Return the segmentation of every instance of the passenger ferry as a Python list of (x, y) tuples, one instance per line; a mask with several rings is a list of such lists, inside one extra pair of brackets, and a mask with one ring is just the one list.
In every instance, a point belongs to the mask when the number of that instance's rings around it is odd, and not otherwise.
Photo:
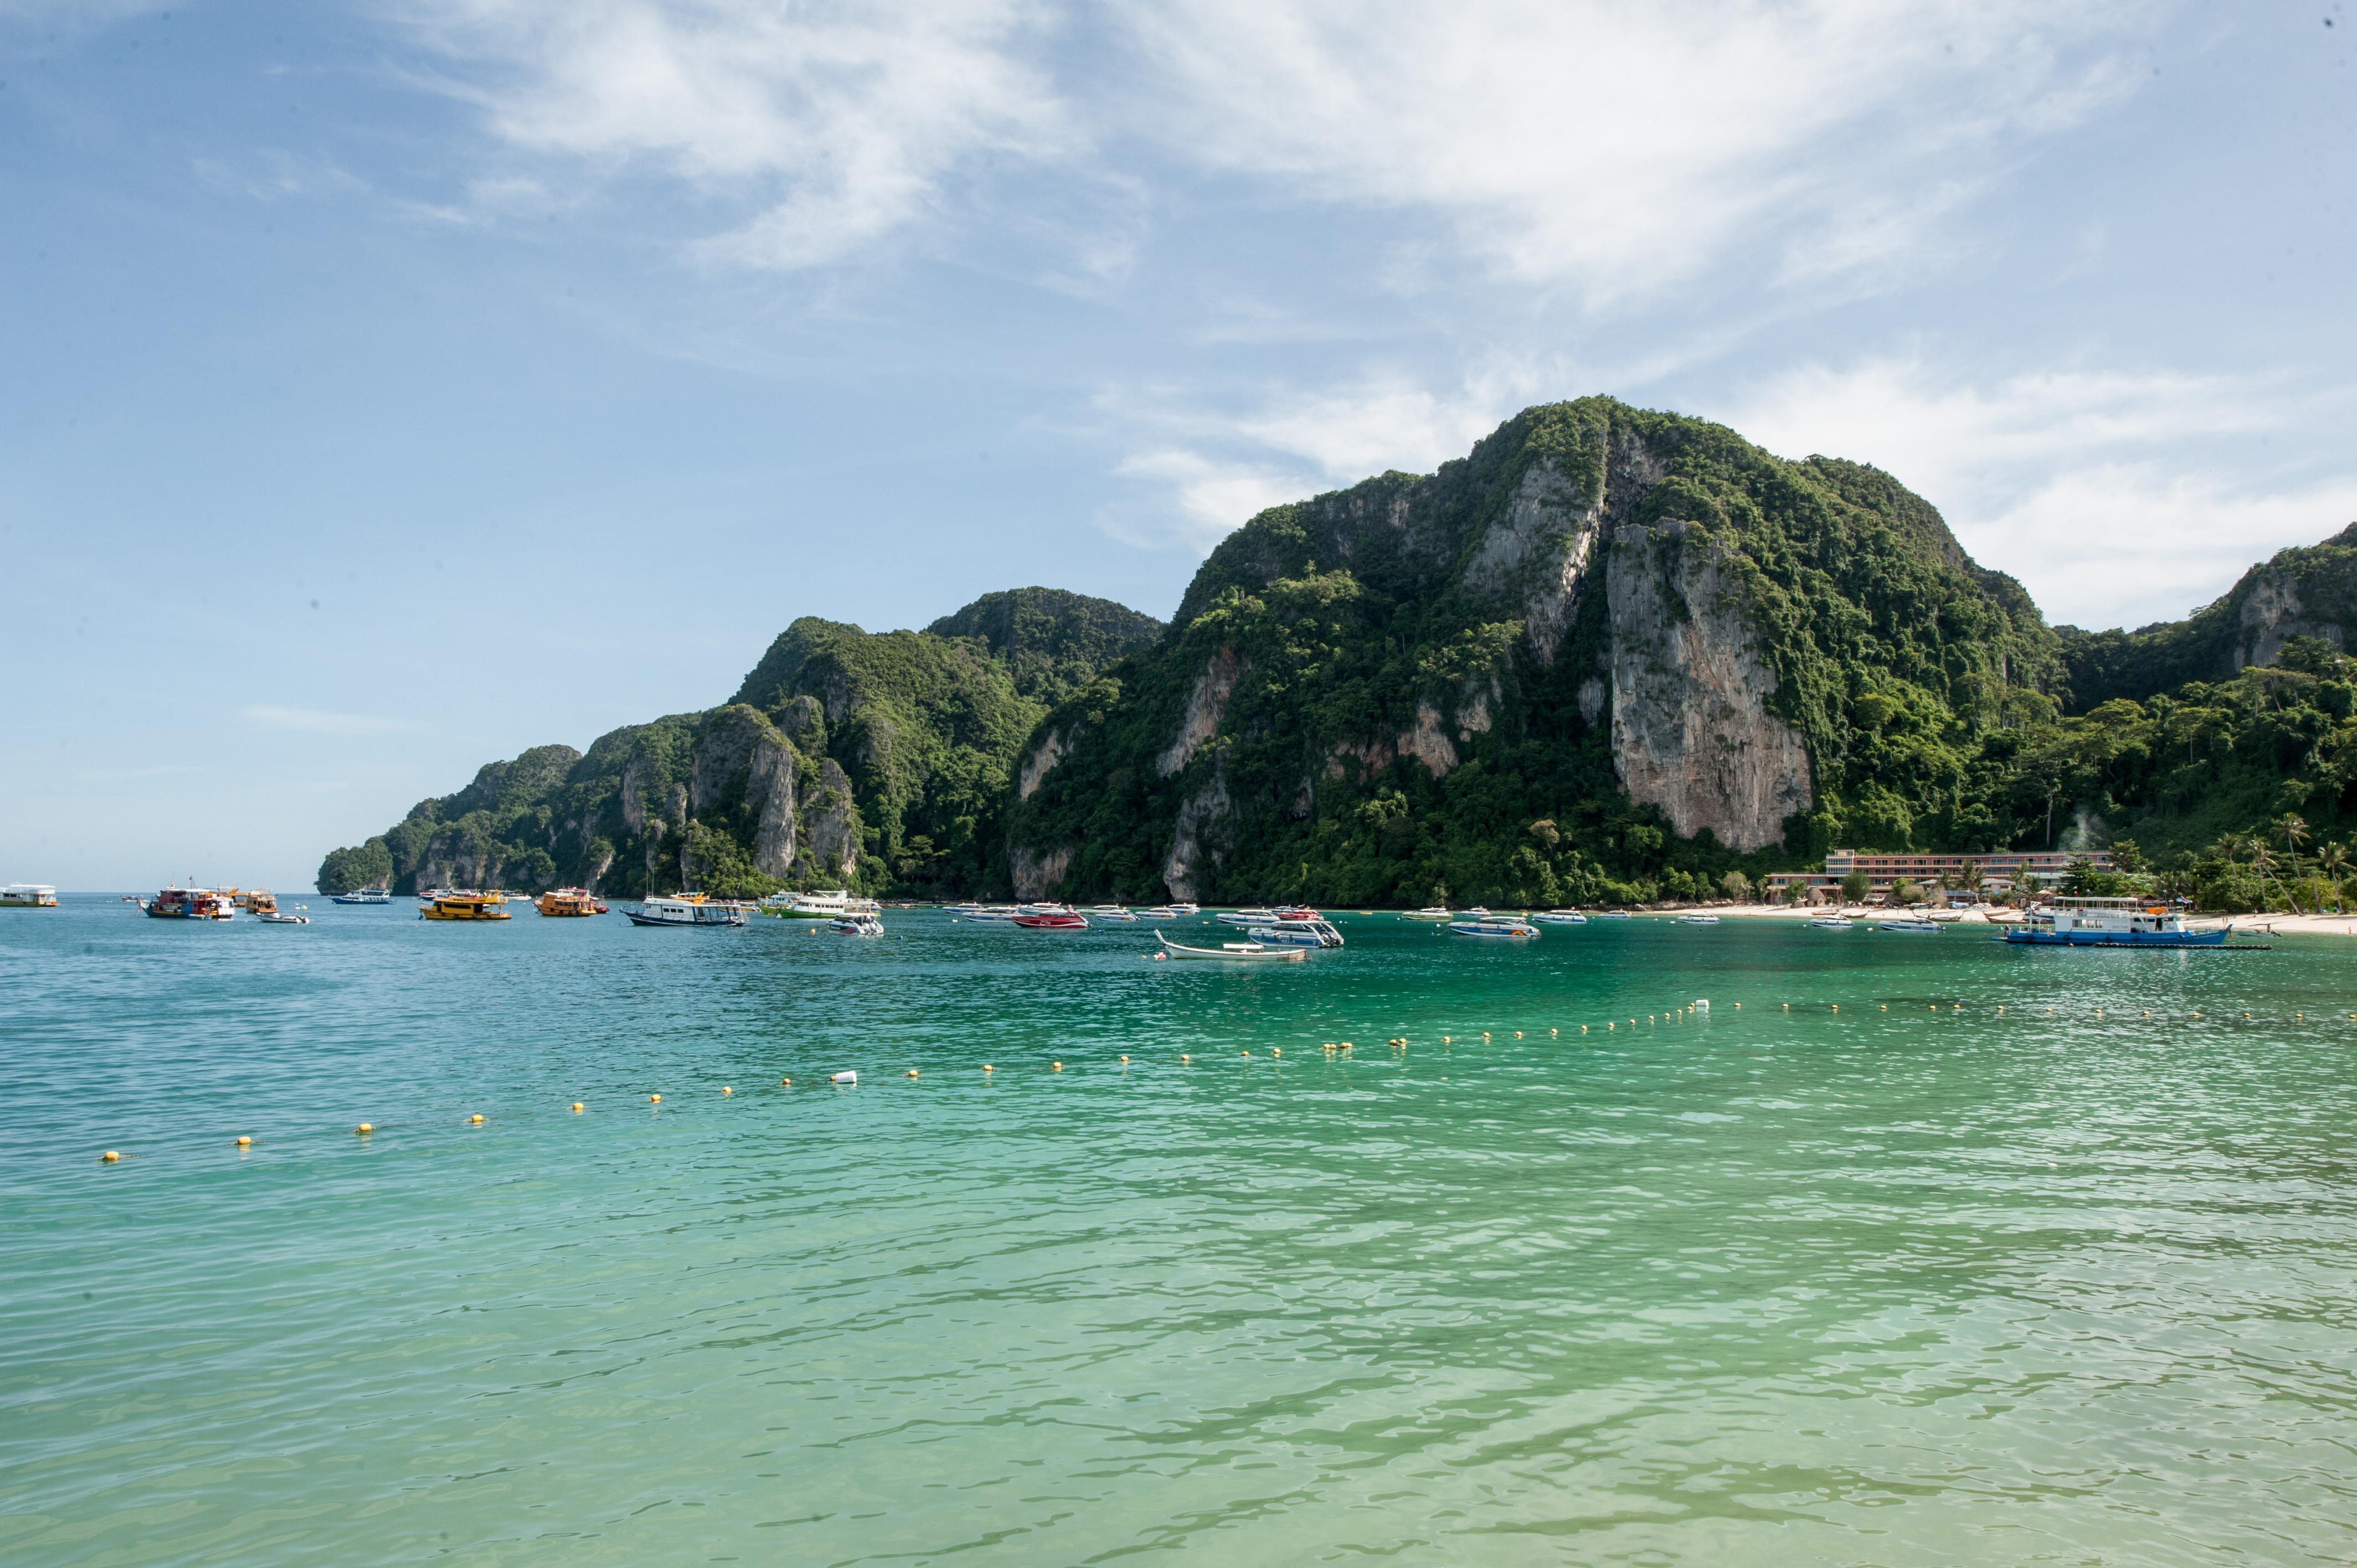
[(608, 907), (586, 889), (575, 887), (556, 889), (542, 894), (535, 903), (536, 911), (544, 917), (563, 918), (594, 917), (608, 912)]
[(393, 901), (390, 890), (384, 887), (366, 887), (332, 896), (332, 902), (348, 905), (388, 905)]
[(498, 892), (481, 893), (441, 891), (437, 893), (420, 911), (420, 919), (438, 921), (475, 921), (505, 920), (512, 918), (511, 913), (503, 907), (506, 901), (503, 895)]
[(2129, 897), (2058, 897), (2050, 923), (2040, 922), (2001, 932), (1997, 940), (2016, 945), (2185, 948), (2224, 946), (2228, 933), (2225, 928), (2189, 929), (2183, 913), (2146, 898)]
[(856, 899), (845, 889), (772, 895), (760, 901), (760, 908), (767, 913), (787, 918), (833, 919), (863, 913), (877, 913), (877, 908), (872, 900)]
[(10, 884), (4, 889), (0, 889), (0, 908), (57, 908), (59, 903), (56, 889), (51, 885)]
[(218, 891), (203, 888), (182, 888), (175, 885), (160, 891), (141, 907), (149, 917), (157, 918), (228, 920), (234, 917), (234, 902), (231, 897)]
[(710, 900), (699, 893), (684, 893), (672, 897), (651, 896), (641, 899), (639, 908), (627, 912), (632, 923), (639, 926), (689, 927), (746, 926), (748, 918), (743, 910), (729, 902)]

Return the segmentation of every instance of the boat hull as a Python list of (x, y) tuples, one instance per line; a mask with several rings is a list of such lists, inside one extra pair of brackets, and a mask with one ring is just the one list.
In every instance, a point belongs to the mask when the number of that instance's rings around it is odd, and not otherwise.
[(2015, 929), (2000, 932), (1994, 940), (2013, 945), (2065, 947), (2150, 948), (2176, 949), (2224, 947), (2229, 934), (2225, 930), (2193, 932), (2134, 932), (2121, 933), (2062, 932)]

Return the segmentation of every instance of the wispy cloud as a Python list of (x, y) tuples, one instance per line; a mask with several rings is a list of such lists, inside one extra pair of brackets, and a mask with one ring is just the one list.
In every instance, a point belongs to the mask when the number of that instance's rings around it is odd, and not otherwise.
[(1976, 380), (1910, 353), (1842, 365), (1804, 364), (1757, 385), (1712, 415), (1786, 456), (1822, 453), (1875, 463), (1940, 507), (1962, 542), (1983, 563), (2019, 575), (2051, 618), (2102, 626), (2176, 617), (2222, 593), (2247, 565), (2288, 544), (2313, 542), (2357, 517), (2357, 463), (2315, 470), (2269, 457), (2269, 451), (2338, 452), (2330, 435), (2346, 415), (2349, 393), (2309, 391), (2277, 378), (2074, 368)]
[(249, 723), (264, 728), (306, 734), (349, 736), (382, 734), (415, 728), (414, 721), (363, 714), (350, 714), (313, 709), (273, 704), (251, 704), (242, 710), (242, 716)]

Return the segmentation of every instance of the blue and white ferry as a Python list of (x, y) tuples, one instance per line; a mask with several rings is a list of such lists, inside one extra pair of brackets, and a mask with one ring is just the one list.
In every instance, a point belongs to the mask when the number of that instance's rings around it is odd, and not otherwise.
[(2226, 928), (2190, 929), (2183, 913), (2146, 898), (2127, 897), (2058, 897), (2050, 921), (2040, 921), (2002, 932), (2001, 940), (2010, 944), (2090, 947), (2205, 948), (2224, 946), (2228, 934)]

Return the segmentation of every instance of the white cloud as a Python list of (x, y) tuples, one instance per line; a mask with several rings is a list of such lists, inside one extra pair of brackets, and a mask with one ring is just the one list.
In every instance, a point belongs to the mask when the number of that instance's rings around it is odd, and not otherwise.
[(242, 710), (242, 716), (250, 723), (265, 728), (306, 734), (351, 736), (381, 734), (416, 727), (412, 721), (272, 704), (251, 704)]
[(776, 0), (422, 0), (410, 15), (467, 76), (457, 91), (480, 103), (502, 141), (522, 152), (575, 159), (613, 175), (650, 166), (727, 205), (737, 220), (700, 246), (711, 259), (788, 269), (846, 259), (936, 205), (952, 171), (989, 154), (1045, 157), (1063, 147), (1067, 133), (1040, 73), (1016, 55), (1015, 45), (1041, 18), (1020, 0), (843, 0), (814, 4)]
[(2072, 370), (2015, 375), (1978, 384), (1913, 356), (1868, 360), (1846, 368), (1804, 365), (1751, 389), (1715, 414), (1752, 440), (1790, 457), (1819, 453), (1874, 463), (1940, 508), (1962, 543), (1983, 564), (2019, 576), (2050, 619), (2100, 627), (2178, 618), (2224, 591), (2247, 566), (2287, 544), (2312, 543), (2357, 517), (2357, 472), (2313, 472), (2268, 459), (2269, 450), (2333, 452), (2334, 413), (2347, 399), (2299, 392), (2272, 379), (2177, 372)]

